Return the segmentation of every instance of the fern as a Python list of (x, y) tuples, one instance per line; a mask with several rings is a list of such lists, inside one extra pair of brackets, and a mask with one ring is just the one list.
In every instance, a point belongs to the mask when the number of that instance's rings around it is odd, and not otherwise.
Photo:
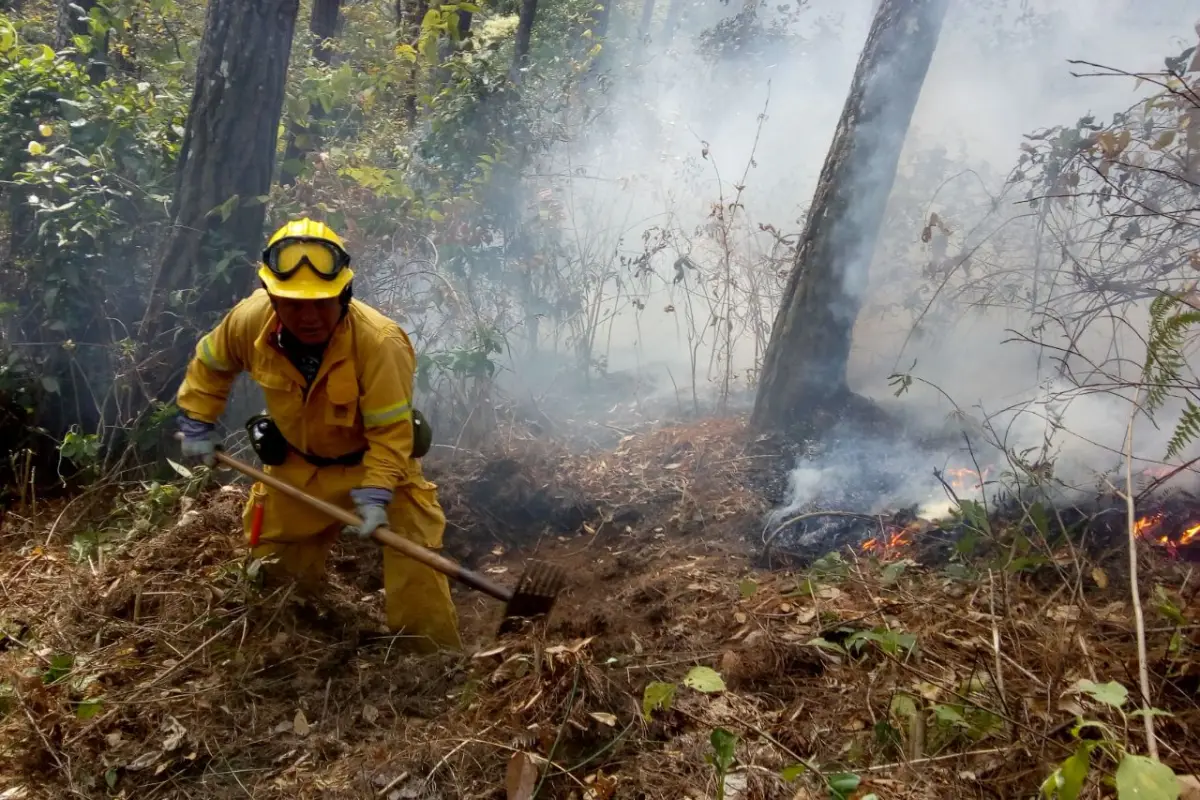
[(1168, 444), (1166, 455), (1167, 460), (1174, 458), (1190, 443), (1200, 437), (1200, 408), (1189, 399), (1185, 403), (1185, 409), (1182, 413)]
[[(1183, 348), (1190, 329), (1200, 322), (1200, 312), (1184, 304), (1175, 295), (1161, 295), (1152, 302), (1150, 309), (1150, 328), (1145, 362), (1143, 366), (1143, 382), (1146, 390), (1145, 411), (1151, 415), (1162, 407), (1169, 395), (1172, 387), (1184, 382), (1185, 363)], [(1200, 407), (1188, 399), (1168, 444), (1166, 459), (1172, 459), (1189, 444), (1200, 437)]]

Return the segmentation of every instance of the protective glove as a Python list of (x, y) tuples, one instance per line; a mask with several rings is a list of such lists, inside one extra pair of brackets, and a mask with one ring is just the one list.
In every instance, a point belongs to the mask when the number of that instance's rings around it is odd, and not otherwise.
[(343, 528), (343, 534), (357, 536), (364, 539), (370, 538), (373, 531), (387, 524), (387, 507), (391, 502), (393, 494), (391, 490), (375, 487), (365, 487), (350, 491), (350, 495), (356, 506), (357, 515), (363, 520), (363, 524), (359, 526), (348, 525)]
[(213, 424), (195, 420), (181, 414), (178, 419), (178, 428), (184, 437), (181, 443), (181, 454), (185, 465), (201, 463), (212, 468), (215, 462), (214, 456), (216, 445), (213, 434), (214, 428)]

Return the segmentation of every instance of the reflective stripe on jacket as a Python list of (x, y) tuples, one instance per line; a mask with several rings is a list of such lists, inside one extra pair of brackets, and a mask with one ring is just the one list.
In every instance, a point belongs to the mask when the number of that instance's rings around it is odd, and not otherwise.
[(420, 477), (420, 465), (410, 457), (413, 439), (411, 407), (415, 354), (407, 334), (391, 319), (355, 299), (326, 348), (321, 367), (306, 397), (303, 376), (273, 342), (279, 324), (266, 291), (261, 289), (235, 306), (215, 329), (200, 339), (176, 399), (180, 409), (194, 419), (215, 423), (223, 411), (235, 377), (245, 370), (263, 388), (267, 410), (283, 435), (295, 448), (317, 456), (333, 458), (366, 448), (364, 485), (392, 489)]

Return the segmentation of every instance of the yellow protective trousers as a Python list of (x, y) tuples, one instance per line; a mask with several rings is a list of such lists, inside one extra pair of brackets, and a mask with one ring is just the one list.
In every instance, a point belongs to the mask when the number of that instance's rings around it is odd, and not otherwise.
[[(249, 538), (256, 504), (263, 503), (259, 545), (251, 551), (256, 558), (276, 555), (283, 570), (304, 587), (312, 587), (324, 578), (327, 557), (343, 526), (306, 505), (260, 483), (254, 483), (242, 519)], [(386, 617), (390, 630), (403, 634), (411, 650), (418, 652), (461, 648), (457, 617), (446, 576), (385, 546), (383, 551), (383, 580), (386, 598)], [(441, 549), (446, 519), (436, 496), (436, 486), (417, 475), (411, 483), (397, 486), (388, 509), (389, 527), (397, 534), (425, 547)], [(355, 508), (348, 492), (361, 485), (365, 467), (332, 466), (316, 468), (294, 453), (281, 465), (265, 467), (268, 474), (295, 486), (313, 496), (350, 510)]]

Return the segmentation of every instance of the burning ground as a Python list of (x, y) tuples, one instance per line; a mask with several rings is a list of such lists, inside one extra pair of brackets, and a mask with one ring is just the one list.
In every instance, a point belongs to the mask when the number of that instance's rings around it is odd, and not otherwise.
[[(88, 515), (65, 534), (86, 500), (6, 516), (0, 551), (0, 627), (0, 797), (259, 798), (705, 798), (715, 796), (721, 763), (727, 798), (919, 797), (1027, 797), (1080, 744), (1073, 729), (1080, 718), (1106, 722), (1083, 796), (1100, 797), (1122, 746), (1142, 752), (1134, 717), (1138, 666), (1121, 505), (1050, 509), (1045, 519), (1017, 503), (934, 522), (910, 510), (853, 506), (794, 509), (791, 517), (833, 511), (844, 514), (762, 524), (785, 492), (777, 479), (792, 464), (766, 443), (747, 441), (738, 420), (711, 420), (690, 425), (632, 430), (613, 449), (579, 455), (528, 438), (445, 466), (437, 475), (451, 522), (447, 551), (501, 581), (513, 581), (531, 555), (564, 565), (571, 584), (545, 628), (496, 640), (497, 604), (456, 590), (468, 653), (423, 659), (400, 655), (391, 637), (380, 634), (378, 555), (368, 546), (343, 546), (332, 560), (329, 590), (320, 598), (300, 599), (247, 562), (238, 537), (241, 488), (208, 489), (192, 502), (161, 486), (113, 496), (113, 510)], [(1162, 758), (1180, 774), (1200, 773), (1198, 581), (1189, 564), (1200, 504), (1179, 493), (1145, 497), (1139, 526), (1150, 676)]]

